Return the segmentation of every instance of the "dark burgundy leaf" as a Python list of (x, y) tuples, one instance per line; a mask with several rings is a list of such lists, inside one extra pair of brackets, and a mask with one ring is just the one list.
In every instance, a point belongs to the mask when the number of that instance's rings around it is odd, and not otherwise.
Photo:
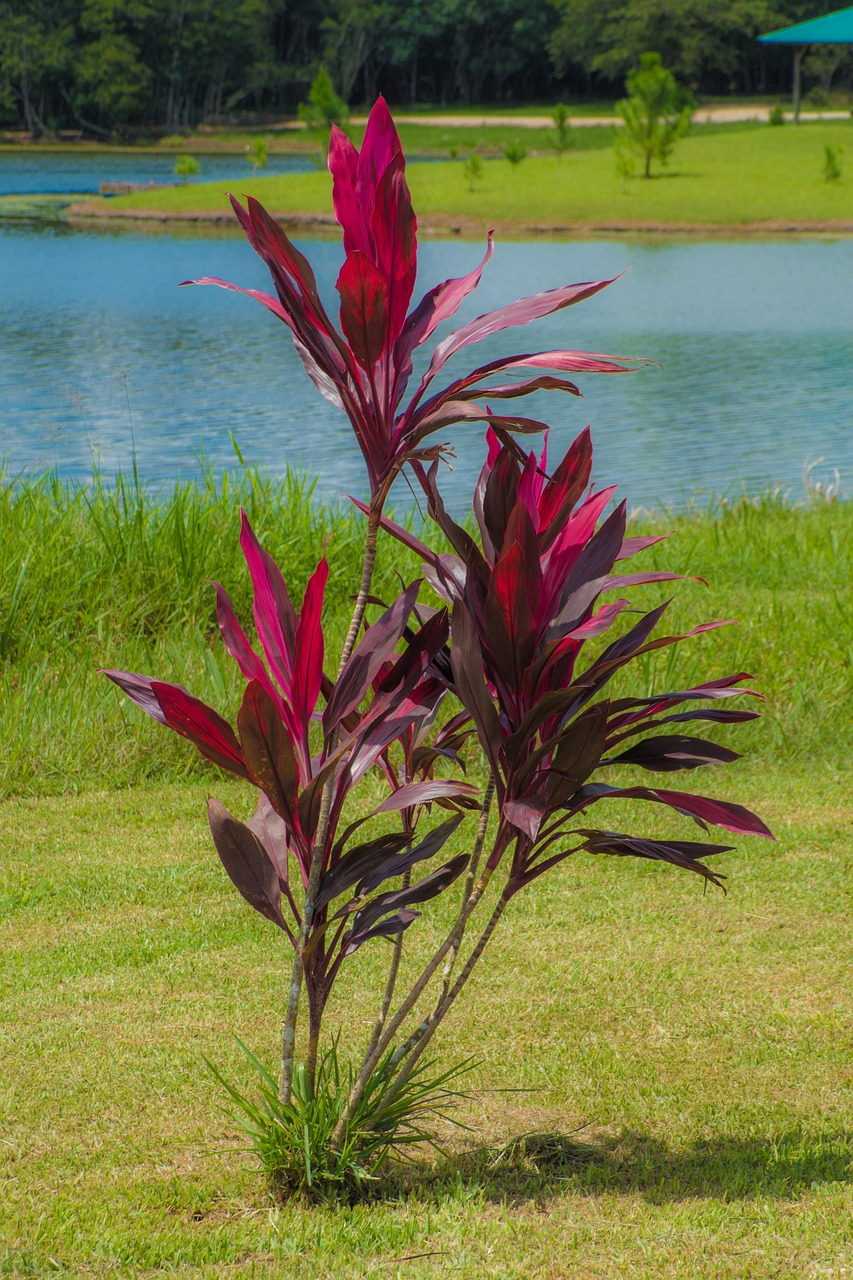
[(662, 803), (692, 818), (703, 826), (709, 823), (732, 831), (737, 834), (759, 836), (775, 840), (774, 836), (760, 818), (741, 805), (686, 793), (639, 786), (625, 788), (613, 787), (599, 783), (588, 783), (575, 798), (572, 809), (578, 811), (604, 798), (615, 798), (638, 799)]
[(323, 875), (314, 910), (318, 910), (359, 882), (362, 877), (377, 866), (384, 865), (392, 855), (399, 853), (406, 846), (408, 838), (404, 832), (385, 835), (350, 849)]
[(275, 811), (266, 795), (261, 790), (255, 814), (246, 824), (259, 840), (268, 856), (276, 868), (281, 886), (285, 887), (289, 880), (287, 856), (288, 852), (288, 837), (286, 823)]
[(358, 885), (357, 894), (361, 896), (371, 892), (387, 879), (402, 875), (415, 865), (432, 857), (440, 850), (455, 831), (462, 820), (462, 815), (456, 815), (435, 828), (411, 849), (404, 854), (393, 854), (373, 870), (368, 870)]
[(208, 803), (208, 818), (215, 846), (229, 878), (247, 902), (262, 915), (276, 923), (282, 929), (286, 928), (280, 905), (281, 896), (278, 871), (255, 834), (231, 815), (219, 801), (211, 797)]
[(447, 800), (476, 800), (479, 795), (478, 789), (471, 784), (451, 779), (431, 779), (406, 784), (394, 790), (389, 797), (373, 810), (374, 814), (394, 811), (436, 801)]
[(684, 735), (661, 735), (638, 743), (616, 756), (603, 760), (602, 765), (620, 764), (633, 764), (650, 771), (668, 772), (730, 762), (740, 758), (738, 753), (710, 741)]
[(413, 885), (379, 894), (373, 899), (355, 916), (352, 931), (353, 936), (371, 928), (381, 917), (402, 907), (425, 902), (439, 895), (457, 878), (468, 864), (468, 854), (461, 854)]
[(474, 722), (480, 742), (497, 777), (500, 773), (499, 754), (502, 737), (499, 718), (484, 679), (482, 650), (467, 608), (459, 602), (453, 609), (451, 632), (452, 636), (451, 663), (457, 695)]
[(486, 531), (496, 554), (500, 553), (510, 516), (516, 504), (519, 479), (519, 469), (516, 461), (508, 449), (502, 449), (487, 481), (483, 501), (483, 515)]
[(346, 716), (358, 707), (366, 695), (375, 677), (391, 654), (404, 633), (418, 594), (422, 580), (418, 579), (409, 586), (368, 630), (356, 647), (336, 683), (323, 717), (324, 729), (327, 734)]
[(635, 837), (613, 832), (581, 829), (575, 833), (584, 837), (583, 848), (590, 853), (637, 857), (660, 861), (695, 872), (718, 887), (723, 888), (723, 877), (709, 869), (698, 859), (730, 851), (733, 847), (700, 842), (664, 841)]
[(348, 940), (341, 950), (341, 957), (346, 958), (366, 942), (377, 937), (393, 937), (403, 933), (408, 926), (418, 917), (420, 913), (404, 908), (399, 911), (390, 920), (386, 920), (373, 928), (348, 935)]
[(247, 685), (238, 716), (238, 727), (243, 755), (254, 782), (266, 795), (275, 810), (287, 824), (293, 838), (298, 838), (297, 797), (299, 782), (299, 770), (291, 741), (277, 707), (261, 684), (253, 680)]

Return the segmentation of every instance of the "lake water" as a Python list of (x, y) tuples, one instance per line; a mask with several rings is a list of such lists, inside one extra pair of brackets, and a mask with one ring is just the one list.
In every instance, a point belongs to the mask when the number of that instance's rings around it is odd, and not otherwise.
[[(62, 151), (57, 153), (28, 150), (19, 152), (7, 151), (0, 154), (0, 195), (72, 193), (98, 193), (100, 182), (171, 183), (179, 181), (174, 174), (175, 154), (163, 154)], [(238, 154), (199, 155), (201, 170), (196, 181), (238, 180), (253, 173), (248, 156)], [(264, 176), (293, 172), (311, 171), (315, 166), (309, 156), (271, 155)]]
[[(795, 239), (780, 241), (650, 242), (603, 240), (501, 244), (463, 318), (557, 283), (629, 273), (598, 297), (527, 328), (508, 332), (457, 357), (457, 371), (503, 354), (561, 346), (657, 358), (663, 365), (625, 376), (580, 378), (585, 399), (544, 393), (519, 403), (522, 411), (552, 422), (552, 459), (586, 423), (592, 423), (598, 483), (619, 482), (630, 505), (683, 505), (698, 496), (754, 494), (779, 485), (800, 498), (804, 466), (823, 457), (813, 476), (826, 482), (837, 466), (849, 492), (853, 471), (853, 239)], [(253, 301), (218, 290), (176, 287), (183, 278), (211, 274), (253, 287), (269, 287), (265, 270), (242, 238), (207, 232), (180, 235), (0, 225), (0, 449), (10, 473), (55, 467), (63, 476), (86, 478), (95, 464), (108, 472), (129, 465), (134, 445), (143, 477), (157, 484), (196, 474), (199, 453), (216, 468), (237, 466), (228, 433), (234, 432), (247, 461), (275, 473), (290, 464), (321, 473), (326, 494), (364, 490), (361, 460), (344, 418), (316, 393), (303, 371), (284, 328)], [(421, 246), (419, 288), (470, 269), (480, 258), (481, 245), (427, 240)], [(465, 504), (483, 453), (481, 432), (462, 428), (451, 431), (460, 459), (443, 486), (453, 506)], [(336, 242), (299, 241), (315, 265), (331, 306), (342, 252)]]

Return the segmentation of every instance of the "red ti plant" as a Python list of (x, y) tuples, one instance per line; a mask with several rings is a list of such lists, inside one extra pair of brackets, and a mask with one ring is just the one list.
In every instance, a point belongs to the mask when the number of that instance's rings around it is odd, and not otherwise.
[[(578, 852), (640, 857), (683, 867), (718, 886), (722, 880), (705, 859), (730, 847), (710, 842), (652, 838), (590, 826), (589, 810), (614, 798), (648, 801), (737, 834), (771, 836), (761, 820), (738, 805), (663, 787), (609, 781), (624, 765), (667, 774), (734, 760), (737, 754), (683, 728), (694, 722), (737, 723), (758, 714), (721, 705), (738, 694), (756, 695), (744, 673), (650, 696), (607, 695), (610, 684), (635, 658), (724, 624), (706, 623), (682, 635), (654, 636), (668, 602), (621, 626), (634, 586), (678, 578), (670, 572), (623, 573), (618, 566), (659, 539), (628, 537), (624, 503), (608, 514), (613, 489), (591, 490), (592, 444), (584, 431), (549, 475), (545, 456), (523, 455), (514, 434), (541, 430), (542, 422), (494, 412), (490, 405), (546, 388), (580, 394), (565, 373), (625, 371), (619, 360), (562, 349), (493, 360), (435, 392), (432, 382), (451, 356), (475, 342), (591, 297), (606, 281), (550, 289), (463, 324), (439, 343), (412, 397), (404, 403), (416, 351), (476, 286), (487, 258), (467, 276), (439, 284), (410, 310), (416, 271), (416, 228), (397, 134), (381, 99), (373, 109), (360, 153), (335, 129), (329, 153), (336, 216), (343, 230), (345, 260), (338, 279), (340, 331), (327, 315), (308, 261), (256, 200), (233, 207), (251, 243), (270, 269), (276, 294), (245, 290), (285, 323), (317, 389), (347, 414), (366, 464), (370, 489), (362, 577), (352, 620), (334, 679), (326, 671), (322, 610), (327, 568), (321, 559), (297, 611), (279, 570), (243, 517), (241, 540), (254, 590), (254, 619), (262, 656), (249, 641), (222, 586), (216, 586), (217, 617), (225, 644), (247, 681), (236, 728), (181, 687), (127, 672), (106, 672), (144, 711), (194, 743), (209, 760), (258, 788), (257, 813), (243, 824), (212, 800), (208, 816), (219, 857), (242, 896), (285, 934), (293, 950), (293, 972), (285, 1014), (279, 1094), (285, 1112), (291, 1103), (300, 991), (307, 989), (306, 1106), (311, 1104), (323, 1017), (343, 962), (368, 941), (391, 940), (392, 956), (378, 1015), (352, 1086), (336, 1086), (336, 1123), (324, 1140), (331, 1165), (354, 1138), (393, 1130), (401, 1096), (419, 1076), (418, 1060), (475, 967), (508, 903), (532, 882)], [(488, 424), (488, 455), (472, 500), (479, 539), (447, 515), (436, 480), (445, 445), (429, 439), (456, 421)], [(417, 551), (440, 608), (418, 604), (420, 580), (407, 587), (362, 634), (380, 528)], [(456, 921), (394, 1009), (403, 940), (421, 905), (445, 891), (466, 872)], [(391, 483), (407, 464), (426, 493), (429, 516), (454, 550), (439, 554), (383, 514)], [(475, 737), (489, 778), (481, 804), (472, 785), (437, 773), (461, 766), (461, 748)], [(467, 807), (480, 808), (479, 824), (470, 850), (420, 875), (459, 827)], [(461, 956), (467, 928), (495, 876), (491, 914), (466, 957)], [(358, 786), (369, 772), (383, 780), (384, 798), (353, 812)], [(364, 838), (363, 826), (372, 816), (397, 814), (397, 828)], [(423, 833), (425, 812), (434, 803), (453, 813)], [(430, 1013), (412, 1028), (420, 999), (435, 979)], [(494, 798), (498, 822), (486, 848), (487, 819)], [(608, 644), (602, 638), (619, 623), (621, 632)]]
[[(587, 813), (595, 804), (617, 797), (663, 804), (692, 819), (707, 832), (709, 824), (740, 834), (773, 837), (764, 822), (740, 805), (689, 793), (645, 785), (618, 786), (604, 780), (620, 765), (668, 774), (736, 760), (737, 752), (682, 730), (690, 722), (738, 723), (755, 718), (758, 712), (684, 704), (721, 702), (739, 694), (761, 696), (743, 685), (746, 673), (644, 697), (607, 697), (604, 692), (612, 679), (637, 657), (727, 624), (706, 622), (681, 635), (652, 636), (670, 601), (646, 613), (586, 663), (582, 662), (587, 644), (604, 636), (631, 605), (620, 593), (638, 585), (679, 578), (671, 572), (621, 573), (616, 566), (661, 539), (626, 536), (625, 503), (601, 520), (615, 489), (589, 490), (592, 454), (588, 430), (577, 438), (551, 476), (532, 452), (521, 466), (516, 450), (489, 433), (489, 452), (473, 497), (480, 543), (446, 513), (436, 482), (436, 468), (420, 473), (431, 516), (455, 551), (436, 555), (424, 543), (386, 517), (384, 527), (424, 558), (424, 574), (452, 610), (449, 683), (471, 720), (488, 765), (497, 802), (498, 825), (482, 874), (463, 907), (448, 946), (454, 960), (467, 919), (498, 870), (504, 881), (491, 916), (452, 988), (449, 971), (435, 1008), (406, 1044), (396, 1089), (400, 1089), (480, 957), (508, 902), (523, 888), (577, 852), (642, 857), (684, 868), (721, 887), (722, 879), (703, 860), (733, 847), (707, 841), (665, 840), (589, 827)], [(376, 1064), (368, 1059), (365, 1080)]]
[[(248, 197), (245, 208), (232, 196), (233, 209), (248, 239), (270, 271), (276, 294), (244, 289), (211, 276), (187, 283), (212, 284), (252, 296), (288, 327), (305, 369), (323, 396), (347, 415), (365, 462), (370, 489), (369, 518), (362, 589), (347, 644), (354, 643), (370, 587), (379, 517), (392, 483), (408, 461), (433, 459), (448, 448), (429, 439), (456, 422), (489, 422), (499, 433), (541, 431), (545, 424), (522, 416), (496, 412), (478, 400), (503, 401), (548, 388), (579, 396), (577, 385), (559, 374), (625, 372), (626, 361), (567, 349), (521, 354), (490, 361), (436, 391), (432, 384), (449, 359), (460, 351), (509, 328), (521, 326), (590, 298), (612, 281), (606, 280), (561, 286), (515, 302), (474, 319), (447, 335), (436, 347), (412, 397), (404, 404), (416, 352), (433, 334), (439, 324), (452, 318), (466, 297), (476, 288), (494, 249), (490, 232), (484, 260), (470, 274), (435, 285), (410, 309), (417, 272), (417, 222), (405, 176), (405, 161), (398, 134), (382, 97), (371, 111), (360, 153), (342, 131), (333, 125), (327, 161), (333, 182), (334, 215), (343, 232), (344, 262), (335, 285), (340, 297), (340, 331), (324, 307), (311, 265), (258, 200)], [(488, 382), (505, 371), (532, 370), (534, 375), (505, 383)]]
[[(225, 645), (247, 682), (234, 730), (225, 719), (182, 687), (121, 670), (104, 672), (144, 711), (193, 743), (206, 758), (259, 789), (255, 817), (242, 824), (216, 799), (209, 800), (208, 817), (215, 845), (228, 876), (247, 902), (284, 932), (303, 963), (309, 1015), (308, 1076), (313, 1077), (323, 1014), (342, 962), (374, 938), (399, 938), (419, 915), (412, 907), (434, 898), (462, 872), (468, 859), (460, 854), (411, 885), (407, 873), (438, 853), (460, 823), (462, 806), (473, 804), (477, 789), (463, 781), (431, 777), (436, 759), (454, 757), (460, 729), (454, 720), (437, 734), (432, 749), (419, 747), (445, 696), (445, 685), (429, 670), (448, 639), (447, 610), (437, 611), (417, 632), (408, 630), (420, 583), (409, 586), (366, 632), (333, 684), (322, 672), (325, 646), (321, 615), (328, 566), (323, 558), (307, 586), (301, 610), (294, 608), (279, 568), (257, 540), (244, 513), (241, 541), (254, 589), (254, 617), (263, 657), (252, 648), (223, 586), (215, 584), (217, 617)], [(388, 795), (356, 820), (344, 825), (347, 804), (364, 776), (378, 764)], [(382, 813), (402, 814), (400, 829), (366, 840), (358, 836), (367, 819)], [(418, 839), (418, 824), (425, 807), (434, 802), (455, 810), (452, 816)], [(293, 1059), (293, 1027), (287, 1024), (282, 1052), (282, 1091), (289, 1091)], [(306, 937), (302, 937), (304, 898), (315, 861), (321, 868)], [(400, 743), (406, 768), (401, 779), (391, 760), (391, 748)], [(311, 732), (322, 691), (325, 702), (319, 734)], [(401, 656), (393, 653), (407, 630), (411, 636)], [(319, 822), (325, 796), (330, 804), (325, 824)], [(388, 890), (387, 881), (403, 877), (403, 885)], [(334, 912), (331, 905), (343, 895), (352, 895)]]
[[(380, 97), (371, 112), (360, 151), (333, 125), (328, 157), (335, 215), (343, 234), (344, 261), (336, 285), (340, 298), (340, 331), (324, 307), (311, 266), (273, 217), (252, 197), (244, 207), (232, 197), (234, 211), (248, 239), (271, 273), (275, 294), (246, 289), (209, 276), (190, 283), (213, 284), (252, 296), (287, 326), (306, 371), (324, 397), (346, 414), (365, 462), (370, 490), (362, 574), (353, 615), (340, 659), (341, 670), (349, 658), (362, 624), (373, 577), (379, 524), (389, 489), (404, 466), (437, 459), (448, 447), (430, 438), (457, 422), (487, 422), (499, 434), (542, 431), (545, 424), (523, 416), (497, 413), (477, 400), (504, 401), (545, 389), (581, 394), (565, 373), (623, 373), (631, 362), (568, 349), (521, 354), (490, 361), (436, 391), (432, 383), (452, 356), (483, 339), (564, 309), (597, 294), (610, 280), (565, 285), (528, 297), (471, 320), (446, 336), (436, 347), (412, 397), (404, 404), (416, 352), (444, 321), (450, 320), (477, 285), (494, 248), (490, 234), (483, 262), (469, 274), (436, 285), (410, 310), (417, 270), (417, 224), (406, 179), (402, 146), (385, 102)], [(305, 945), (321, 868), (316, 860), (309, 878), (302, 932)], [(286, 1020), (295, 1023), (301, 978), (298, 949)], [(498, 374), (532, 369), (533, 375), (503, 383), (491, 381)], [(321, 838), (329, 809), (328, 796), (319, 816)]]

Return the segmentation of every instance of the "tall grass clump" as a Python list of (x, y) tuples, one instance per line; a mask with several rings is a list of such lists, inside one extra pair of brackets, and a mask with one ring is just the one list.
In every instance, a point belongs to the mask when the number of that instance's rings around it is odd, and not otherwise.
[[(210, 774), (210, 766), (187, 755), (178, 742), (156, 732), (109, 694), (97, 669), (129, 658), (142, 670), (168, 667), (182, 681), (227, 704), (238, 696), (239, 682), (210, 645), (217, 632), (212, 578), (234, 582), (237, 607), (249, 609), (249, 593), (236, 564), (242, 559), (236, 540), (241, 506), (255, 520), (271, 547), (293, 568), (294, 582), (303, 586), (327, 536), (335, 546), (329, 593), (329, 628), (345, 629), (350, 578), (359, 553), (357, 520), (345, 508), (315, 499), (315, 482), (291, 470), (276, 480), (249, 468), (217, 475), (204, 467), (197, 478), (165, 490), (144, 486), (136, 474), (96, 475), (90, 484), (61, 480), (56, 474), (0, 477), (0, 707), (6, 745), (0, 764), (0, 794), (53, 794), (96, 786), (125, 786), (148, 780), (170, 781)], [(394, 585), (390, 566), (380, 581), (383, 590)]]
[[(232, 584), (240, 613), (251, 607), (235, 541), (241, 505), (254, 517), (276, 557), (293, 566), (293, 582), (301, 590), (328, 534), (330, 578), (326, 599), (330, 630), (343, 636), (348, 620), (350, 584), (360, 550), (359, 515), (316, 496), (314, 481), (290, 471), (280, 480), (248, 468), (216, 476), (206, 468), (195, 480), (165, 490), (146, 487), (131, 475), (96, 476), (91, 484), (63, 481), (54, 474), (0, 478), (0, 721), (6, 746), (0, 765), (0, 794), (48, 794), (210, 776), (214, 769), (105, 692), (97, 668), (130, 659), (139, 669), (168, 669), (190, 687), (223, 706), (237, 704), (240, 681), (215, 651), (215, 602), (210, 580), (217, 577)], [(682, 621), (700, 600), (714, 613), (725, 603), (740, 624), (717, 635), (712, 659), (721, 669), (753, 666), (760, 651), (767, 715), (760, 729), (744, 726), (739, 747), (748, 754), (758, 746), (776, 759), (819, 758), (853, 750), (853, 563), (853, 508), (849, 502), (816, 500), (798, 505), (771, 495), (674, 514), (637, 513), (633, 528), (667, 527), (684, 570), (710, 583), (683, 583), (675, 594), (672, 615)], [(378, 594), (391, 598), (397, 569), (407, 575), (418, 571), (417, 557), (398, 546), (379, 556)], [(680, 668), (696, 675), (708, 655), (685, 653)], [(649, 561), (662, 568), (667, 551), (651, 547)]]

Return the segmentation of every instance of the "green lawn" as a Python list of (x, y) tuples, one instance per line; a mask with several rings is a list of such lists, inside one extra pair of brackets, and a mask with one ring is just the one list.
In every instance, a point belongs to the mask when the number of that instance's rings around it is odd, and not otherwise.
[[(850, 769), (754, 766), (728, 769), (715, 788), (758, 808), (778, 832), (778, 846), (750, 840), (717, 864), (731, 877), (726, 898), (667, 868), (585, 858), (518, 900), (457, 1015), (453, 1048), (442, 1036), (444, 1058), (472, 1053), (479, 1061), (462, 1116), (475, 1131), (450, 1137), (455, 1157), (408, 1173), (391, 1200), (340, 1210), (272, 1207), (201, 1062), (202, 1054), (244, 1080), (235, 1034), (273, 1061), (287, 962), (275, 932), (239, 901), (213, 857), (204, 819), (205, 786), (151, 787), (49, 800), (11, 800), (1, 807), (2, 990), (3, 1070), (0, 1074), (0, 1276), (277, 1278), (458, 1277), (470, 1280), (800, 1279), (849, 1276), (853, 1261), (851, 1174), (853, 1109), (849, 996), (851, 831)], [(363, 1039), (379, 955), (364, 948), (335, 998), (338, 1022)], [(218, 781), (212, 789), (240, 810), (246, 790)], [(429, 909), (418, 927), (427, 939), (441, 924)]]
[[(668, 867), (580, 855), (513, 903), (490, 952), (436, 1043), (442, 1062), (477, 1056), (461, 1118), (472, 1130), (444, 1132), (450, 1154), (395, 1176), (385, 1200), (337, 1210), (272, 1205), (202, 1062), (203, 1055), (249, 1086), (235, 1035), (273, 1064), (289, 964), (278, 934), (239, 900), (213, 854), (203, 809), (210, 790), (243, 815), (252, 797), (122, 700), (95, 668), (116, 663), (180, 681), (231, 715), (240, 684), (216, 640), (208, 578), (221, 578), (245, 619), (250, 609), (235, 532), (241, 500), (299, 595), (329, 526), (329, 629), (342, 632), (358, 534), (351, 516), (323, 511), (292, 478), (279, 484), (250, 473), (157, 498), (132, 484), (90, 491), (44, 479), (0, 487), (2, 794), (0, 809), (0, 1276), (293, 1280), (445, 1277), (506, 1280), (847, 1280), (853, 1267), (853, 1090), (850, 994), (853, 742), (851, 504), (818, 501), (797, 510), (768, 499), (680, 517), (644, 517), (644, 525), (675, 533), (647, 559), (710, 579), (676, 584), (671, 630), (719, 616), (742, 621), (635, 667), (632, 690), (750, 670), (768, 695), (767, 718), (729, 736), (747, 758), (693, 784), (756, 809), (778, 834), (778, 844), (746, 839), (714, 864), (729, 877), (727, 898)], [(344, 970), (330, 1021), (359, 1043), (366, 1035), (384, 952), (364, 947)], [(606, 816), (615, 829), (688, 834), (678, 817), (613, 806)], [(408, 963), (446, 928), (450, 905), (429, 904), (407, 940)], [(376, 590), (386, 593), (415, 566), (382, 546)], [(674, 588), (638, 588), (636, 601), (651, 606)]]
[[(735, 228), (752, 223), (819, 222), (853, 222), (853, 178), (842, 152), (842, 180), (828, 184), (823, 177), (824, 147), (851, 147), (853, 124), (828, 122), (780, 127), (748, 126), (696, 128), (676, 149), (670, 168), (651, 180), (619, 178), (610, 146), (569, 153), (560, 160), (553, 156), (530, 157), (515, 169), (504, 159), (485, 160), (481, 178), (470, 191), (460, 160), (410, 166), (409, 177), (416, 209), (423, 223), (474, 230), (490, 225), (521, 229), (586, 224), (614, 227), (636, 224), (709, 224)], [(237, 186), (238, 192), (254, 194), (276, 213), (293, 216), (327, 214), (331, 211), (330, 184), (327, 173), (254, 178), (249, 175)], [(225, 184), (200, 184), (155, 193), (130, 196), (86, 205), (114, 215), (145, 210), (166, 214), (213, 213), (227, 209)]]

